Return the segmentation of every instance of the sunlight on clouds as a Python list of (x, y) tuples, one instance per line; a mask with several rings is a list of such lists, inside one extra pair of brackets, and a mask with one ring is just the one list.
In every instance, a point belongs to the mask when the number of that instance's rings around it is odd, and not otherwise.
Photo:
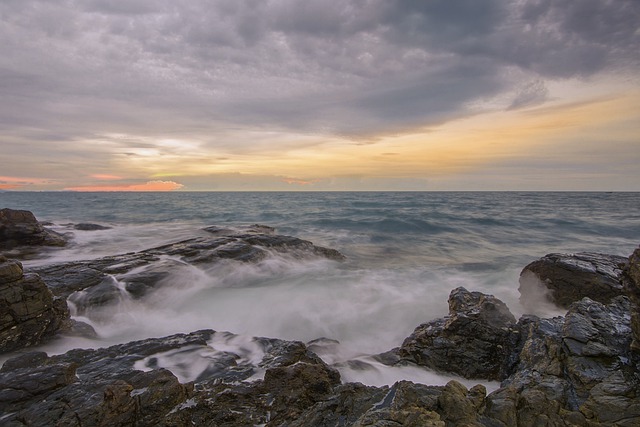
[(141, 184), (131, 184), (109, 185), (102, 186), (98, 185), (77, 186), (65, 188), (65, 190), (72, 191), (99, 192), (120, 191), (129, 191), (133, 192), (140, 191), (171, 191), (181, 189), (184, 185), (171, 181), (151, 181)]
[[(195, 140), (138, 138), (133, 136), (119, 136), (120, 140), (138, 140), (138, 146), (118, 148), (127, 155), (117, 157), (115, 170), (157, 179), (196, 182), (199, 188), (216, 178), (216, 188), (223, 189), (231, 176), (271, 176), (273, 188), (280, 188), (276, 182), (285, 183), (290, 187), (323, 188), (335, 178), (345, 178), (346, 190), (351, 176), (375, 181), (384, 187), (384, 181), (426, 179), (434, 178), (434, 182), (446, 182), (446, 178), (481, 170), (499, 162), (525, 161), (522, 168), (529, 162), (552, 161), (563, 155), (573, 156), (571, 161), (578, 162), (583, 154), (578, 150), (589, 140), (591, 150), (601, 154), (603, 163), (615, 161), (615, 153), (609, 153), (602, 143), (613, 141), (623, 144), (637, 139), (638, 126), (633, 124), (640, 115), (640, 97), (638, 93), (630, 93), (626, 96), (583, 99), (569, 103), (549, 102), (544, 105), (507, 111), (503, 109), (455, 120), (427, 130), (408, 130), (403, 134), (378, 137), (373, 143), (363, 144), (349, 139), (270, 131), (240, 130), (224, 135), (224, 143), (218, 144), (213, 138), (208, 149), (204, 143)], [(181, 187), (164, 187), (168, 181), (157, 181), (163, 183), (161, 189), (149, 184), (106, 186), (81, 185), (71, 188), (87, 191), (144, 191), (173, 190)], [(107, 179), (111, 174), (95, 174), (94, 179)], [(238, 141), (235, 146), (227, 142), (234, 139)]]
[(551, 148), (558, 149), (558, 145), (579, 143), (583, 139), (596, 137), (605, 142), (613, 140), (629, 140), (637, 137), (637, 127), (624, 127), (619, 124), (640, 116), (638, 94), (625, 97), (602, 99), (518, 111), (496, 112), (450, 122), (433, 131), (384, 138), (377, 143), (368, 145), (355, 145), (346, 141), (335, 141), (318, 150), (311, 149), (290, 151), (267, 161), (254, 163), (247, 159), (239, 170), (249, 173), (278, 173), (306, 180), (323, 177), (356, 174), (375, 177), (424, 177), (452, 174), (498, 160), (528, 156)]
[(99, 180), (119, 180), (124, 179), (120, 176), (108, 174), (93, 174), (89, 177)]
[(35, 186), (52, 184), (56, 182), (55, 180), (38, 178), (19, 177), (7, 176), (0, 176), (0, 190), (4, 190), (29, 189), (29, 187)]

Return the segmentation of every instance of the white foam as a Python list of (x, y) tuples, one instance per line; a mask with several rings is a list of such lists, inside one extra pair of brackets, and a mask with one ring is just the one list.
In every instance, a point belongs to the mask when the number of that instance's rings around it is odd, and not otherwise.
[(357, 382), (371, 386), (376, 386), (391, 385), (398, 381), (404, 380), (427, 385), (446, 385), (450, 380), (455, 380), (469, 388), (477, 384), (481, 384), (485, 386), (488, 394), (500, 387), (500, 383), (496, 381), (490, 381), (470, 380), (450, 374), (440, 374), (425, 368), (414, 366), (398, 366), (390, 367), (379, 362), (370, 357), (361, 357), (354, 360), (357, 364), (343, 364), (338, 367), (342, 378), (343, 382)]

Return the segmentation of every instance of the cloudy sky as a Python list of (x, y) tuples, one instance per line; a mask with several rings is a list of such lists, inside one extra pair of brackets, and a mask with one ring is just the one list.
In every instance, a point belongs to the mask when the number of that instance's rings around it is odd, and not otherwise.
[(636, 0), (61, 0), (0, 0), (0, 189), (31, 190), (640, 190), (640, 2)]

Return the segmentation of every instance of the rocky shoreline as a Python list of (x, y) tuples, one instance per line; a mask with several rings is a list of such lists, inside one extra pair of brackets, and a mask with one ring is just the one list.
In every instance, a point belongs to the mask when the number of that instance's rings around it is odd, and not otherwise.
[[(488, 394), (483, 385), (467, 388), (455, 380), (442, 387), (400, 381), (391, 386), (375, 387), (341, 381), (339, 372), (313, 352), (315, 344), (258, 337), (244, 337), (225, 332), (206, 330), (142, 340), (95, 350), (73, 350), (55, 357), (28, 348), (62, 334), (92, 335), (91, 326), (70, 319), (68, 303), (79, 313), (112, 304), (126, 292), (129, 298), (145, 298), (164, 286), (168, 276), (188, 263), (203, 266), (230, 260), (251, 263), (265, 258), (273, 251), (298, 259), (308, 257), (342, 261), (343, 254), (294, 237), (277, 235), (271, 227), (255, 225), (239, 229), (208, 227), (206, 235), (134, 253), (35, 268), (25, 272), (19, 262), (0, 255), (0, 353), (22, 350), (20, 355), (6, 361), (0, 370), (0, 425), (5, 426), (153, 426), (452, 426), (640, 426), (640, 247), (628, 258), (593, 253), (549, 254), (523, 268), (519, 286), (523, 299), (538, 294), (567, 309), (566, 316), (544, 319), (529, 314), (516, 319), (503, 302), (493, 296), (458, 288), (449, 295), (449, 315), (420, 325), (396, 348), (375, 357), (389, 366), (419, 366), (472, 379), (501, 381), (500, 388)], [(0, 218), (0, 247), (11, 249), (9, 256), (27, 244), (33, 250), (48, 240), (28, 235), (49, 232), (30, 215), (3, 209)], [(83, 229), (98, 228), (83, 223)]]

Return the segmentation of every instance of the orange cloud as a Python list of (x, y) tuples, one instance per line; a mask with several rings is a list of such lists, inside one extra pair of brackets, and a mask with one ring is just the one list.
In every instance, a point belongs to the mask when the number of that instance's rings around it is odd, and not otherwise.
[(21, 187), (23, 185), (15, 184), (8, 184), (0, 183), (0, 190), (14, 189), (17, 188)]
[(282, 182), (284, 182), (291, 185), (295, 184), (296, 185), (302, 185), (302, 186), (306, 185), (310, 185), (319, 182), (319, 180), (306, 180), (291, 178), (282, 178)]
[(90, 175), (90, 177), (95, 179), (102, 180), (117, 180), (124, 179), (121, 177), (116, 175), (104, 174), (92, 174), (94, 175)]
[(172, 181), (150, 181), (142, 184), (128, 184), (97, 186), (90, 185), (86, 186), (79, 186), (66, 188), (65, 190), (73, 191), (96, 192), (120, 192), (153, 191), (171, 191), (179, 189), (183, 187), (183, 185)]

